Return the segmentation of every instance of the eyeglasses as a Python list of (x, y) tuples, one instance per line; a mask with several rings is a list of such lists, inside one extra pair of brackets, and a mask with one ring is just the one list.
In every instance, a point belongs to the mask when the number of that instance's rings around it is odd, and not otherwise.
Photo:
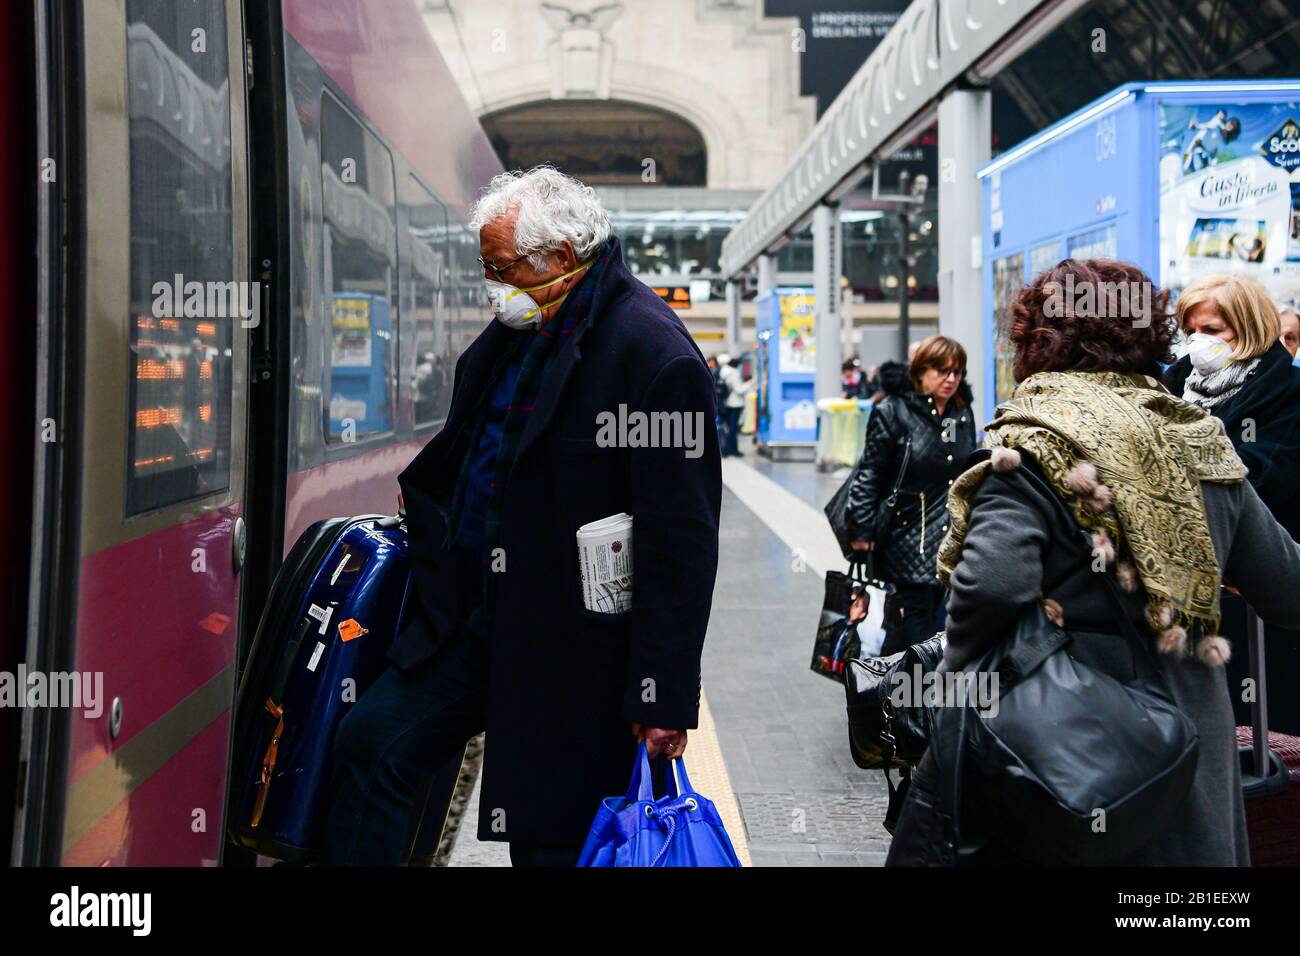
[(494, 263), (484, 260), (480, 255), (477, 260), (482, 270), (489, 271), (500, 280), (502, 275), (516, 264), (528, 256), (525, 254), (502, 266), (498, 266)]
[(959, 381), (964, 375), (964, 371), (959, 368), (950, 368), (944, 369), (934, 369), (939, 376), (941, 380), (951, 377)]

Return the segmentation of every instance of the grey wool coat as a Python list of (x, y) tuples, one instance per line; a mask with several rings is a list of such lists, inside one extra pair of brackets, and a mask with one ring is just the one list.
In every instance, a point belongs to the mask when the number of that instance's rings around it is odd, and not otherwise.
[[(1078, 566), (1077, 552), (1055, 537), (1061, 534), (1041, 493), (1020, 475), (1020, 467), (1001, 472), (991, 470), (975, 494), (960, 561), (951, 574), (948, 610), (946, 663), (957, 668), (981, 654), (1012, 626), (1023, 605), (1040, 597), (1044, 581), (1061, 581), (1045, 595), (1062, 605), (1065, 628), (1075, 637), (1069, 652), (1081, 661), (1125, 681), (1133, 677), (1133, 653), (1115, 634), (1112, 607), (1088, 565)], [(1156, 655), (1175, 700), (1199, 731), (1199, 756), (1194, 780), (1183, 806), (1145, 847), (1121, 864), (1149, 866), (1217, 866), (1250, 865), (1230, 692), (1222, 667), (1209, 667), (1193, 656)], [(1289, 628), (1300, 627), (1300, 547), (1276, 521), (1248, 482), (1202, 485), (1209, 529), (1224, 582), (1236, 587), (1266, 622)], [(942, 839), (935, 809), (933, 770), (928, 755), (918, 768), (891, 849), (889, 865), (926, 865), (933, 842)], [(1144, 619), (1145, 597), (1140, 590), (1124, 598), (1139, 633), (1148, 633)]]

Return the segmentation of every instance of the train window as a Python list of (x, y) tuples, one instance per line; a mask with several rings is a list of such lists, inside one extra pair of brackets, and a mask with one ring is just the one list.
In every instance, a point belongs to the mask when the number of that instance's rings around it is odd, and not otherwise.
[(331, 296), (330, 333), (327, 338), (324, 375), (327, 404), (323, 412), (326, 441), (338, 445), (391, 430), (394, 426), (397, 361), (396, 268), (395, 183), (391, 156), (383, 143), (360, 124), (329, 93), (322, 97), (321, 120), (325, 285)]
[(225, 5), (219, 0), (127, 0), (128, 90), (130, 190), (130, 424), (126, 511), (130, 516), (225, 489), (229, 486), (233, 324), (243, 315), (251, 292), (234, 282), (230, 113)]
[(452, 283), (457, 315), (454, 325), (454, 347), (458, 354), (468, 348), (490, 319), (490, 313), (484, 285), (482, 267), (478, 264), (479, 242), (477, 234), (464, 227), (457, 228), (452, 236), (451, 251), (453, 276)]
[(449, 406), (456, 353), (448, 323), (445, 282), (448, 274), (447, 249), (448, 220), (445, 208), (413, 175), (410, 179), (408, 223), (412, 251), (409, 260), (409, 299), (415, 332), (415, 365), (413, 387), (415, 425), (433, 424), (445, 418)]

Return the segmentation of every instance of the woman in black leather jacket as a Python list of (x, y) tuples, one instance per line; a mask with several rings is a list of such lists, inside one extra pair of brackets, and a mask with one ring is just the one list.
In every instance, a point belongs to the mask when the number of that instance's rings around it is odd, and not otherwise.
[[(956, 340), (935, 335), (920, 343), (909, 367), (891, 362), (881, 365), (880, 380), (887, 397), (873, 409), (867, 428), (864, 451), (849, 496), (849, 516), (854, 536), (853, 547), (864, 559), (873, 551), (875, 575), (895, 584), (896, 591), (888, 606), (884, 655), (931, 637), (944, 626), (944, 589), (937, 580), (936, 555), (948, 526), (947, 491), (962, 471), (966, 459), (975, 447), (975, 426), (971, 392), (965, 382), (966, 352)], [(895, 484), (906, 454), (907, 463), (882, 541), (876, 541), (878, 517)]]

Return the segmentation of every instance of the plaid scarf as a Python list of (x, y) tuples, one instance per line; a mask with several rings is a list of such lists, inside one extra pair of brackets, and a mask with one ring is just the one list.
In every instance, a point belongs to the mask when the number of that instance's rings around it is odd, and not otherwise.
[[(499, 534), (503, 500), (528, 417), (534, 408), (547, 374), (559, 352), (561, 343), (587, 319), (596, 290), (609, 263), (613, 243), (611, 239), (593, 260), (577, 286), (569, 292), (556, 315), (542, 325), (525, 347), (515, 388), (504, 422), (485, 513), (483, 564), (485, 571), (489, 570)], [(452, 513), (447, 541), (451, 541), (458, 526), (473, 458), (486, 424), (489, 388), (485, 391), (453, 494)], [(517, 340), (498, 363), (498, 374), (521, 345)], [(485, 589), (490, 575), (484, 574)]]

